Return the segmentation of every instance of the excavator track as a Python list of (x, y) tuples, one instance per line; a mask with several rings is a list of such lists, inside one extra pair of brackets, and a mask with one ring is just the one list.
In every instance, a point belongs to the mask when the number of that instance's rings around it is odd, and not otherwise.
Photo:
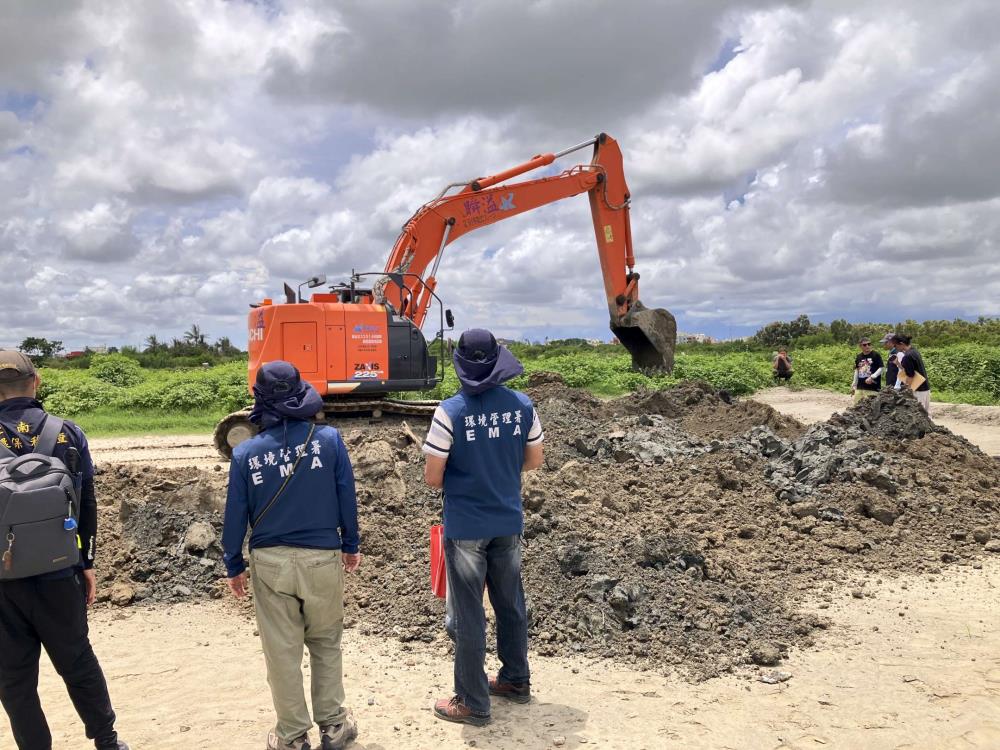
[[(382, 399), (347, 399), (324, 402), (323, 419), (316, 422), (338, 425), (355, 420), (360, 421), (378, 420), (389, 415), (409, 416), (430, 419), (440, 402), (436, 400), (411, 400), (386, 398)], [(214, 445), (221, 456), (227, 460), (231, 459), (233, 449), (240, 443), (256, 434), (259, 429), (249, 421), (250, 409), (244, 409), (225, 416), (216, 426), (213, 437)]]

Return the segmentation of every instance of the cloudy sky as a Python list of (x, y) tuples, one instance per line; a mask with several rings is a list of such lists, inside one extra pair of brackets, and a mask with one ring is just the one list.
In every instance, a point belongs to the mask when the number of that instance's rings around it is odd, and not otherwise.
[[(805, 312), (818, 321), (1000, 315), (1000, 7), (996, 0), (836, 0), (809, 2), (654, 0), (536, 0), (525, 2), (370, 0), (155, 0), (5, 0), (0, 7), (0, 297), (5, 301), (0, 346), (41, 334), (69, 345), (139, 343), (151, 333), (170, 338), (193, 324), (245, 346), (246, 304), (319, 272), (337, 281), (353, 269), (380, 270), (403, 221), (447, 183), (488, 174), (605, 131), (620, 140), (633, 199), (632, 228), (644, 303), (673, 310), (682, 330), (731, 336)], [(448, 248), (438, 286), (462, 327), (485, 325), (514, 338), (608, 334), (588, 202), (580, 196), (468, 235)], [(590, 159), (584, 151), (560, 164)]]

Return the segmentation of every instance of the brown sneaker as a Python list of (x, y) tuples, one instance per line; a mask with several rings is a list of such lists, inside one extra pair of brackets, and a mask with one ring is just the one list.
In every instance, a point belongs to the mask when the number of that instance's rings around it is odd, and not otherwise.
[(520, 704), (525, 704), (530, 702), (530, 683), (523, 683), (519, 684), (504, 682), (500, 681), (499, 677), (489, 677), (489, 691), (490, 695), (501, 697)]
[(326, 725), (320, 727), (321, 735), (321, 750), (342, 750), (355, 739), (357, 738), (358, 732), (357, 725), (353, 717), (352, 713), (348, 711), (343, 722), (335, 725)]
[(491, 720), (489, 715), (476, 714), (471, 711), (457, 695), (449, 699), (442, 699), (435, 702), (434, 713), (436, 717), (446, 721), (469, 724), (475, 726), (485, 726)]

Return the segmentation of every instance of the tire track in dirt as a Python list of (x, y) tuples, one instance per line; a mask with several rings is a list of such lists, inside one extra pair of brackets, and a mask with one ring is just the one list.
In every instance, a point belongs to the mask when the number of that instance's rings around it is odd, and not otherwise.
[(212, 469), (217, 465), (225, 466), (229, 464), (220, 457), (213, 446), (210, 433), (201, 435), (161, 435), (101, 438), (96, 438), (89, 441), (92, 456), (96, 464), (146, 464), (161, 468), (179, 468), (190, 467), (204, 469)]

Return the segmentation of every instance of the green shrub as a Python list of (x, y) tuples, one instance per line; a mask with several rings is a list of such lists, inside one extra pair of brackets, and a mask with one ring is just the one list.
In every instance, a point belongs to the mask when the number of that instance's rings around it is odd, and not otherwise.
[(57, 388), (50, 388), (45, 394), (43, 400), (46, 410), (62, 416), (72, 416), (87, 412), (92, 411), (111, 402), (115, 394), (115, 387), (106, 383), (88, 378), (77, 378), (62, 384)]
[(162, 392), (164, 388), (164, 382), (146, 382), (127, 389), (120, 389), (114, 396), (111, 405), (116, 408), (126, 411), (145, 410), (157, 410), (162, 408)]
[(217, 407), (218, 396), (209, 383), (178, 380), (169, 384), (160, 391), (160, 407), (166, 411), (190, 411)]
[(109, 354), (92, 356), (89, 370), (92, 377), (119, 387), (125, 388), (139, 384), (144, 379), (141, 367), (135, 360), (120, 354)]

